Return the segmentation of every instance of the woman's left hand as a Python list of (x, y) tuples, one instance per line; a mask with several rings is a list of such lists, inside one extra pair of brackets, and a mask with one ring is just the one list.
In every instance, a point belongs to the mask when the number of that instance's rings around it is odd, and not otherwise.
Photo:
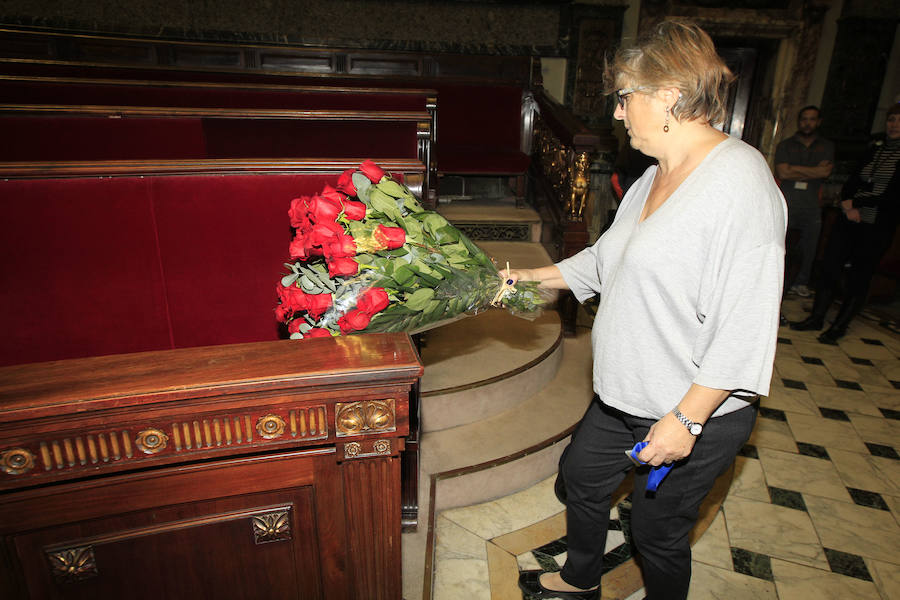
[(676, 418), (673, 413), (668, 413), (653, 425), (644, 440), (649, 444), (638, 454), (638, 458), (652, 466), (658, 466), (671, 463), (687, 457), (691, 452), (697, 439)]

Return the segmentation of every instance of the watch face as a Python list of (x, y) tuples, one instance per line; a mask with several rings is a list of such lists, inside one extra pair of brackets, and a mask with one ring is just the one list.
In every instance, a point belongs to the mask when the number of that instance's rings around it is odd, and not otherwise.
[(702, 427), (699, 423), (695, 423), (690, 426), (690, 433), (695, 436), (699, 435), (702, 431)]

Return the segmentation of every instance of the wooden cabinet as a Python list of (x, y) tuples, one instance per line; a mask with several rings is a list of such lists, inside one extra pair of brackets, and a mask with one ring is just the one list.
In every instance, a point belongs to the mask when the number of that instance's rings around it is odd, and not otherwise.
[(418, 357), (406, 334), (380, 334), (340, 338), (271, 342), (82, 359), (0, 368), (0, 598), (205, 598), (400, 599), (400, 454), (408, 427), (408, 394), (422, 371)]

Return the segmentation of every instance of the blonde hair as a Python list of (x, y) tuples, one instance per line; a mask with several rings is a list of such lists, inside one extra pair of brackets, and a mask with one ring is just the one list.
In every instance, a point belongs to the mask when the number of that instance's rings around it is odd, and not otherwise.
[(611, 61), (607, 61), (604, 75), (605, 93), (610, 94), (626, 85), (651, 88), (676, 87), (680, 92), (679, 100), (671, 107), (671, 115), (678, 120), (703, 120), (718, 126), (724, 119), (729, 85), (735, 78), (716, 51), (711, 38), (697, 25), (687, 20), (673, 19), (661, 22), (633, 48), (620, 49)]

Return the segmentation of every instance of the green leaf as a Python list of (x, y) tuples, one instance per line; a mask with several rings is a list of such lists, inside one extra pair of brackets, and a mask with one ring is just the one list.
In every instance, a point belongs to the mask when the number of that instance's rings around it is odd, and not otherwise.
[(447, 225), (434, 232), (434, 236), (437, 242), (441, 244), (457, 242), (460, 238), (460, 231), (453, 226)]
[(370, 190), (369, 197), (373, 208), (378, 211), (382, 212), (390, 218), (397, 222), (402, 221), (403, 217), (402, 211), (399, 208), (395, 199), (376, 188)]
[(425, 210), (414, 197), (404, 197), (403, 202), (404, 206), (409, 210), (414, 213), (420, 213)]
[(414, 279), (415, 274), (411, 268), (407, 265), (399, 265), (394, 268), (392, 276), (394, 280), (396, 280), (399, 285), (404, 286)]
[(431, 300), (435, 304), (425, 312), (425, 318), (429, 321), (437, 321), (443, 316), (448, 306), (448, 300)]
[(401, 198), (409, 193), (402, 185), (391, 179), (384, 178), (383, 180), (374, 186), (374, 187), (387, 194), (395, 198)]
[(294, 333), (293, 332), (290, 336), (290, 339), (302, 339), (303, 337), (304, 336), (300, 333), (298, 332)]
[(408, 296), (404, 304), (410, 309), (420, 311), (424, 309), (432, 299), (435, 293), (434, 289), (428, 288), (421, 288)]
[(354, 186), (357, 191), (357, 197), (366, 204), (369, 204), (368, 199), (371, 182), (365, 175), (360, 172), (354, 172), (351, 177)]
[(281, 283), (283, 287), (289, 287), (295, 283), (299, 276), (297, 273), (293, 273), (282, 278)]
[(308, 294), (317, 294), (322, 293), (321, 285), (319, 284), (317, 279), (315, 283), (309, 275), (303, 275), (299, 278), (300, 280), (300, 286), (303, 291)]
[(427, 231), (433, 235), (435, 235), (438, 230), (450, 224), (444, 217), (433, 211), (431, 211), (422, 214), (426, 215), (421, 219)]

